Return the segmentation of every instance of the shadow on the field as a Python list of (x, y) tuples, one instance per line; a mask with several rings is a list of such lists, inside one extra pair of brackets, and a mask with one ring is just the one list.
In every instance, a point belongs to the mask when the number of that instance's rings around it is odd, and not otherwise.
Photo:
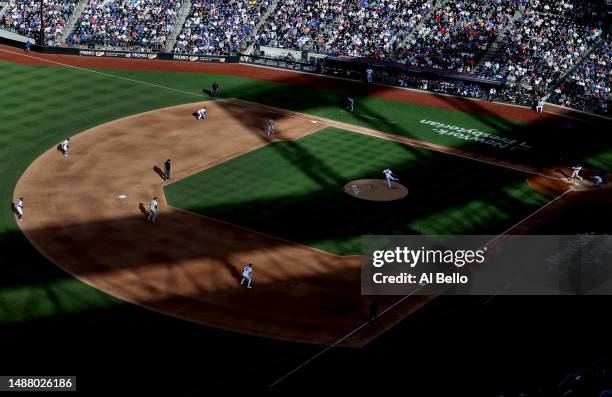
[(165, 175), (161, 168), (159, 166), (155, 166), (154, 165), (153, 170), (161, 179), (165, 180)]
[(14, 202), (11, 202), (11, 207), (10, 205), (11, 211), (14, 215), (18, 215), (18, 212), (16, 206)]
[(149, 213), (142, 202), (138, 204), (139, 210), (145, 217), (145, 220), (149, 215)]
[[(432, 102), (469, 114), (480, 125), (488, 126), (490, 130), (484, 132), (502, 136), (516, 143), (516, 148), (498, 148), (476, 142), (458, 139), (452, 143), (453, 147), (472, 152), (543, 168), (581, 162), (605, 148), (612, 147), (612, 136), (597, 132), (608, 129), (610, 123), (600, 119), (591, 125), (574, 119), (546, 114), (539, 116), (524, 107), (506, 107), (498, 111), (487, 102), (460, 97), (422, 92), (432, 98)], [(385, 94), (398, 88), (379, 85), (369, 85), (356, 81), (333, 79), (316, 76), (296, 74), (292, 77), (276, 81), (279, 85), (267, 85), (263, 87), (248, 81), (236, 84), (227, 92), (226, 96), (316, 115), (363, 126), (381, 131), (419, 139), (415, 132), (394, 121), (396, 109), (389, 107), (389, 111), (379, 105), (376, 110), (365, 98), (380, 93)], [(514, 111), (522, 113), (521, 117), (531, 118), (530, 124), (508, 120), (509, 114)], [(347, 95), (355, 98), (355, 111), (347, 115), (345, 108)], [(452, 115), (444, 108), (444, 117), (436, 121), (453, 125)], [(245, 111), (238, 106), (233, 113), (238, 120), (242, 120)], [(449, 142), (437, 138), (432, 134), (431, 142)], [(287, 85), (291, 87), (291, 95), (287, 95)], [(457, 125), (468, 129), (473, 127), (469, 125)], [(258, 132), (262, 127), (259, 123), (256, 128)], [(418, 108), (414, 112), (418, 118)], [(410, 95), (420, 95), (415, 92)]]

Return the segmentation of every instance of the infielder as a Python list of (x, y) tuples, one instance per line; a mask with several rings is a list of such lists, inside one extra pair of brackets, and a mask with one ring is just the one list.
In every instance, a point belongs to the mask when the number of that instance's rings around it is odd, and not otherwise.
[(67, 138), (62, 142), (61, 147), (61, 148), (65, 158), (68, 156), (69, 144), (70, 138)]
[(206, 119), (207, 115), (207, 110), (205, 107), (201, 107), (203, 108), (198, 109), (196, 113), (197, 120)]
[(23, 197), (20, 197), (18, 202), (16, 206), (17, 215), (17, 219), (20, 220), (22, 219), (23, 215), (23, 210), (24, 206), (23, 201)]
[(351, 112), (355, 111), (354, 110), (355, 101), (354, 98), (350, 97), (347, 97), (347, 110)]
[(385, 175), (388, 186), (388, 187), (391, 191), (392, 188), (391, 185), (392, 181), (399, 181), (399, 179), (395, 177), (395, 176), (392, 171), (388, 168), (384, 170), (383, 171), (384, 175)]
[(146, 221), (150, 221), (155, 224), (156, 222), (157, 217), (158, 213), (158, 206), (157, 197), (154, 197), (150, 204), (149, 210), (149, 214)]
[(220, 85), (216, 82), (215, 81), (212, 85), (212, 97), (215, 99), (220, 90)]
[(581, 182), (583, 179), (579, 174), (582, 168), (582, 165), (579, 164), (573, 167), (572, 168), (573, 171), (571, 175), (568, 179), (568, 181), (570, 181), (575, 178), (578, 178)]
[(170, 178), (171, 164), (171, 160), (169, 159), (168, 158), (164, 164), (164, 175), (163, 179), (165, 180), (169, 180)]
[(265, 131), (267, 135), (275, 134), (276, 132), (275, 122), (273, 119), (269, 119), (267, 124), (266, 131)]
[(240, 284), (240, 285), (244, 285), (243, 284), (246, 279), (248, 281), (247, 286), (248, 288), (252, 288), (251, 284), (252, 282), (252, 278), (251, 274), (253, 270), (253, 265), (249, 263), (243, 268), (242, 277)]

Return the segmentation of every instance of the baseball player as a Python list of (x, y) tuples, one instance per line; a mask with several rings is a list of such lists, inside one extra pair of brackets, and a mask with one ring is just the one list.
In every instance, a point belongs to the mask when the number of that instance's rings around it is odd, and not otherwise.
[(385, 175), (388, 186), (388, 187), (391, 191), (392, 188), (391, 185), (392, 181), (399, 181), (399, 179), (395, 177), (395, 176), (392, 171), (388, 168), (384, 170), (383, 171), (384, 175)]
[(575, 178), (578, 178), (581, 182), (583, 179), (579, 174), (582, 168), (582, 165), (579, 164), (573, 167), (572, 168), (573, 171), (571, 175), (568, 179), (568, 181), (570, 181)]
[(351, 112), (355, 111), (354, 110), (355, 101), (354, 98), (350, 97), (348, 97), (347, 100), (347, 110)]
[(544, 102), (544, 98), (539, 98), (536, 106), (536, 110), (538, 113), (542, 113), (543, 112)]
[(20, 197), (18, 202), (16, 206), (17, 218), (19, 220), (21, 220), (23, 216), (23, 210), (24, 206), (23, 201), (23, 197)]
[(164, 164), (164, 175), (163, 179), (166, 180), (170, 180), (171, 160), (169, 159), (168, 158)]
[(275, 121), (273, 119), (269, 119), (267, 125), (266, 129), (266, 133), (268, 136), (276, 133)]
[(246, 279), (248, 281), (247, 286), (248, 288), (252, 288), (252, 276), (251, 276), (253, 269), (253, 265), (249, 263), (243, 268), (242, 277), (240, 284), (240, 285), (244, 285), (243, 284)]
[(597, 175), (592, 178), (593, 180), (594, 186), (597, 187), (601, 186), (603, 183), (603, 178), (599, 175)]
[(69, 145), (70, 138), (66, 138), (62, 143), (61, 145), (61, 149), (63, 153), (65, 158), (67, 158), (68, 155)]
[(150, 221), (155, 224), (156, 222), (157, 217), (158, 213), (158, 198), (154, 197), (150, 204), (149, 210), (149, 214), (146, 221)]
[(220, 90), (220, 85), (216, 82), (215, 81), (212, 85), (212, 97), (215, 98)]
[(203, 108), (198, 109), (196, 113), (197, 120), (199, 120), (206, 119), (207, 115), (207, 110), (205, 107), (201, 107)]

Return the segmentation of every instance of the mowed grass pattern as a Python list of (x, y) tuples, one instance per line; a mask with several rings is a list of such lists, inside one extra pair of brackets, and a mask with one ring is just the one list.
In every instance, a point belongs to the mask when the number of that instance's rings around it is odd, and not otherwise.
[[(0, 212), (0, 323), (14, 322), (54, 315), (75, 313), (117, 305), (123, 302), (98, 291), (74, 279), (52, 264), (33, 248), (19, 229), (10, 208), (13, 197), (13, 190), (18, 179), (28, 166), (41, 154), (67, 137), (108, 121), (136, 113), (193, 101), (193, 96), (74, 69), (27, 66), (0, 61), (0, 72), (4, 78), (0, 90), (0, 182), (0, 201), (4, 210)], [(28, 217), (28, 192), (15, 192), (25, 198), (25, 216)]]
[[(366, 234), (498, 234), (551, 199), (527, 187), (524, 173), (431, 151), (411, 147), (394, 142), (332, 128), (327, 129), (293, 142), (277, 142), (234, 159), (167, 186), (164, 191), (171, 205), (341, 255), (360, 254), (360, 236)], [(382, 169), (391, 167), (411, 191), (407, 199), (391, 202), (373, 202), (356, 199), (343, 192), (343, 185), (352, 180), (366, 178), (383, 178)]]
[[(556, 154), (549, 144), (551, 137), (560, 139), (559, 130), (524, 129), (522, 124), (493, 117), (395, 102), (352, 93), (357, 100), (356, 113), (349, 113), (342, 110), (346, 93), (308, 87), (289, 86), (289, 82), (269, 82), (219, 75), (100, 69), (102, 73), (137, 80), (133, 81), (73, 68), (29, 66), (0, 61), (0, 72), (4, 78), (0, 90), (0, 201), (6, 210), (0, 211), (0, 323), (22, 321), (65, 313), (72, 314), (115, 305), (121, 302), (76, 281), (48, 261), (33, 248), (18, 228), (10, 209), (15, 184), (28, 165), (42, 153), (67, 137), (111, 120), (154, 109), (203, 100), (201, 90), (216, 80), (221, 83), (221, 97), (234, 97), (281, 107), (445, 144), (464, 147), (464, 143), (456, 139), (432, 134), (431, 128), (421, 129), (418, 121), (425, 118), (456, 125), (496, 132), (502, 135), (528, 135), (530, 139), (545, 143), (524, 154), (540, 160)], [(608, 149), (611, 134), (602, 135), (599, 128), (581, 131), (581, 139), (565, 145), (564, 154), (570, 157), (572, 152), (589, 155), (588, 161), (609, 170), (612, 164)], [(268, 182), (270, 189), (258, 202), (250, 202), (249, 196), (235, 192), (232, 200), (243, 201), (264, 210), (270, 201), (285, 203), (287, 210), (294, 211), (288, 203), (313, 202), (284, 197), (289, 192), (304, 198), (303, 182), (308, 179), (300, 176), (297, 186), (281, 183), (280, 190), (272, 190), (273, 182)], [(335, 205), (336, 201), (326, 201), (322, 187), (334, 183), (353, 168), (334, 165), (336, 176), (326, 168), (319, 170), (308, 160), (300, 160), (311, 165), (296, 174), (309, 173), (308, 178), (315, 180), (308, 192), (313, 198), (322, 197), (320, 202)], [(302, 228), (313, 227), (317, 236), (302, 236), (303, 241), (322, 241), (328, 239), (337, 245), (338, 228), (358, 229), (351, 222), (323, 231), (314, 220), (309, 224), (302, 223)], [(446, 213), (433, 211), (429, 216), (439, 216), (439, 222), (426, 221), (425, 214), (410, 227), (417, 232), (430, 232), (432, 225), (441, 226)], [(305, 154), (294, 148), (283, 155), (300, 158)], [(438, 178), (426, 169), (421, 171), (422, 177), (430, 180)], [(25, 197), (27, 217), (28, 192), (16, 192)], [(472, 150), (489, 151), (487, 147), (473, 146)], [(315, 220), (317, 216), (317, 208), (309, 208)], [(333, 157), (343, 159), (344, 153), (335, 152)], [(331, 212), (327, 207), (321, 207), (322, 213)], [(500, 157), (514, 154), (499, 152)], [(224, 202), (215, 207), (224, 208)], [(157, 87), (142, 82), (164, 86)]]

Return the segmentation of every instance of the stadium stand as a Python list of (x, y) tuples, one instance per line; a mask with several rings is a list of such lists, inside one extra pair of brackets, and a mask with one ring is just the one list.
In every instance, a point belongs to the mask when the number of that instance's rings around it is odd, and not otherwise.
[(612, 79), (612, 70), (611, 66), (612, 58), (612, 43), (608, 39), (595, 51), (563, 82), (559, 84), (550, 100), (565, 107), (591, 112), (603, 114), (608, 114), (608, 103), (611, 95)]
[(405, 50), (399, 57), (400, 62), (413, 66), (436, 68), (451, 70), (461, 73), (469, 73), (476, 74), (475, 67), (491, 43), (495, 41), (498, 35), (510, 21), (515, 11), (515, 4), (508, 0), (477, 0), (450, 2), (445, 4), (426, 19), (408, 42)]
[(67, 44), (92, 44), (106, 47), (127, 48), (160, 49), (164, 47), (166, 42), (174, 27), (174, 23), (182, 0), (90, 0), (78, 20), (74, 30), (67, 38)]
[(342, 14), (348, 2), (347, 0), (289, 0), (285, 1), (279, 1), (277, 7), (273, 10), (272, 15), (265, 23), (256, 36), (254, 41), (260, 45), (291, 49), (308, 50), (316, 52), (325, 52), (327, 42), (331, 33), (328, 29), (338, 16)]
[[(4, 14), (2, 24), (3, 28), (28, 37), (35, 38), (39, 37), (41, 28), (40, 13), (40, 0), (21, 0), (11, 2), (10, 1)], [(59, 44), (59, 39), (68, 19), (75, 9), (76, 0), (44, 0), (43, 14), (45, 41), (46, 45), (55, 45)]]
[[(394, 65), (394, 72), (375, 72), (377, 82), (477, 98), (531, 105), (540, 97), (550, 98), (550, 102), (586, 111), (607, 114), (610, 96), (610, 30), (600, 3), (575, 0), (222, 0), (45, 0), (45, 43), (58, 45), (65, 36), (67, 45), (164, 51), (169, 50), (182, 54), (235, 55), (260, 46), (284, 49), (290, 61), (308, 61), (300, 51), (342, 57), (359, 58)], [(2, 19), (3, 28), (35, 39), (40, 31), (39, 0), (9, 1)], [(487, 86), (486, 80), (497, 84)]]
[(246, 38), (251, 32), (270, 5), (270, 1), (266, 0), (195, 0), (181, 32), (178, 37), (174, 50), (180, 53), (219, 55), (226, 55), (239, 52)]

